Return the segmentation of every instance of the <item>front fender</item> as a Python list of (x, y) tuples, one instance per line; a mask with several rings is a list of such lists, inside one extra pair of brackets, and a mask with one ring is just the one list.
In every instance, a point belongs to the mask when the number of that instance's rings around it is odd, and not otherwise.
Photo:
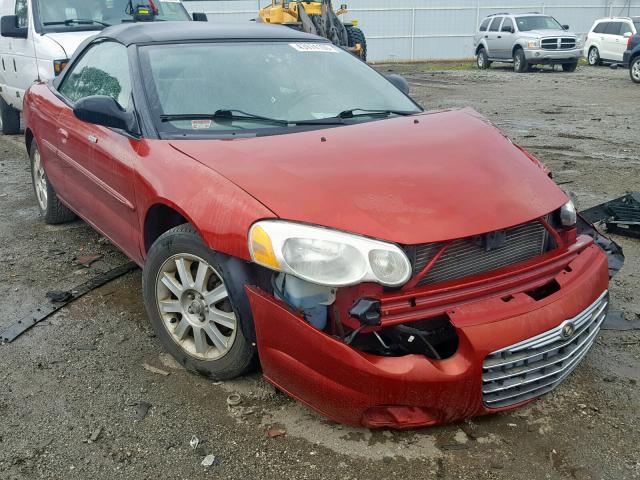
[(199, 233), (207, 245), (217, 252), (248, 261), (251, 259), (247, 242), (247, 235), (250, 227), (255, 221), (265, 218), (276, 218), (275, 214), (246, 192), (215, 171), (171, 147), (166, 141), (141, 139), (138, 151), (139, 158), (136, 167), (136, 200), (140, 213), (140, 245), (144, 255), (144, 226), (146, 214), (153, 205), (163, 204), (179, 212)]

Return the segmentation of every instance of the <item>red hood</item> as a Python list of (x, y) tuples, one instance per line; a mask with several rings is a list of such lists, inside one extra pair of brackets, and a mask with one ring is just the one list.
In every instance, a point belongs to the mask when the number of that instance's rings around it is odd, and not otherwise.
[(231, 140), (188, 140), (171, 142), (175, 148), (217, 171), (256, 198), (282, 219), (311, 223), (405, 244), (415, 244), (463, 237), (510, 227), (549, 213), (566, 202), (568, 198), (538, 166), (474, 110), (465, 109), (405, 117), (293, 134)]

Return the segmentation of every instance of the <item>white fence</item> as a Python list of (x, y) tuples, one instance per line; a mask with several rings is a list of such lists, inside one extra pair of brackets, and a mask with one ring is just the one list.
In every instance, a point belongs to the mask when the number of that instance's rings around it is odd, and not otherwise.
[[(578, 33), (586, 33), (596, 18), (607, 16), (640, 16), (640, 0), (495, 0), (333, 0), (336, 5), (347, 3), (350, 9), (344, 20), (358, 20), (360, 26), (366, 34), (370, 60), (385, 61), (447, 59), (470, 58), (473, 54), (472, 38), (480, 20), (490, 13), (505, 12), (521, 13), (534, 11), (553, 15), (563, 24), (569, 24), (572, 30)], [(269, 4), (270, 0), (212, 0), (198, 1), (188, 0), (184, 3), (190, 11), (203, 11), (207, 13), (210, 21), (223, 23), (246, 22), (256, 17), (259, 6)]]

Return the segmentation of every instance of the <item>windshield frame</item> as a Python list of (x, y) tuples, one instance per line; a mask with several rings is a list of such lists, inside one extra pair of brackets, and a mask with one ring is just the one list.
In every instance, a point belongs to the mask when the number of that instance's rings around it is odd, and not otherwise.
[(558, 28), (556, 29), (551, 28), (547, 29), (542, 29), (542, 31), (547, 30), (564, 30), (561, 23), (554, 17), (550, 15), (537, 15), (526, 14), (522, 15), (518, 15), (514, 17), (517, 29), (521, 32), (530, 32), (536, 30), (540, 30), (535, 28), (527, 30), (522, 30), (518, 24), (518, 19), (525, 18), (550, 18), (556, 23)]
[[(157, 138), (168, 140), (226, 139), (233, 138), (247, 138), (288, 134), (314, 130), (326, 129), (364, 123), (371, 121), (383, 121), (398, 116), (392, 115), (382, 117), (378, 114), (340, 119), (340, 123), (330, 123), (304, 124), (296, 125), (292, 123), (287, 126), (278, 125), (253, 128), (213, 129), (208, 131), (198, 130), (179, 130), (171, 131), (161, 128), (163, 122), (158, 108), (153, 108), (151, 94), (155, 87), (153, 79), (144, 62), (144, 48), (171, 45), (175, 46), (180, 45), (223, 44), (227, 43), (238, 44), (267, 44), (276, 43), (283, 44), (290, 43), (293, 39), (285, 38), (274, 38), (272, 39), (216, 39), (167, 42), (159, 42), (141, 43), (136, 45), (136, 68), (138, 73), (136, 82), (140, 87), (137, 91), (143, 98), (146, 119), (143, 123), (152, 125)], [(401, 91), (382, 74), (378, 71), (365, 63), (372, 72), (385, 80), (391, 88), (396, 89), (415, 106), (416, 112), (410, 115), (425, 114), (425, 109), (408, 95)], [(296, 38), (295, 43), (324, 43), (334, 45), (327, 40), (319, 41), (315, 39), (302, 41)], [(138, 106), (142, 102), (138, 101)]]
[[(44, 25), (42, 21), (40, 10), (40, 2), (45, 0), (32, 0), (31, 6), (35, 32), (39, 34), (76, 32), (98, 32), (103, 30), (108, 27), (98, 24), (88, 24), (56, 25)], [(192, 17), (184, 5), (182, 1), (177, 2), (168, 2), (179, 4), (185, 15), (185, 21), (192, 21)], [(133, 16), (130, 16), (130, 21), (112, 24), (115, 25), (119, 25), (123, 23), (134, 23)], [(157, 0), (158, 3), (163, 3), (163, 0)], [(165, 20), (157, 20), (161, 22)]]

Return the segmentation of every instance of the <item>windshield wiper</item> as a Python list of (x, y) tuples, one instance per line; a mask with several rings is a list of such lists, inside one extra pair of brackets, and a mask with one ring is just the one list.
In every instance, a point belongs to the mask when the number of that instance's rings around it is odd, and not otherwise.
[(345, 110), (339, 113), (336, 117), (338, 118), (345, 119), (352, 118), (360, 116), (386, 116), (395, 115), (406, 116), (418, 113), (420, 113), (415, 111), (408, 111), (385, 109), (371, 109), (355, 108), (353, 109)]
[(64, 25), (69, 26), (75, 24), (97, 24), (108, 27), (112, 25), (107, 23), (91, 19), (68, 19), (63, 21), (47, 22), (43, 22), (44, 27), (45, 26)]
[(267, 122), (286, 126), (290, 124), (288, 121), (271, 118), (249, 113), (239, 110), (218, 110), (212, 114), (164, 114), (160, 116), (162, 122), (186, 120), (200, 120), (231, 121), (238, 120)]

